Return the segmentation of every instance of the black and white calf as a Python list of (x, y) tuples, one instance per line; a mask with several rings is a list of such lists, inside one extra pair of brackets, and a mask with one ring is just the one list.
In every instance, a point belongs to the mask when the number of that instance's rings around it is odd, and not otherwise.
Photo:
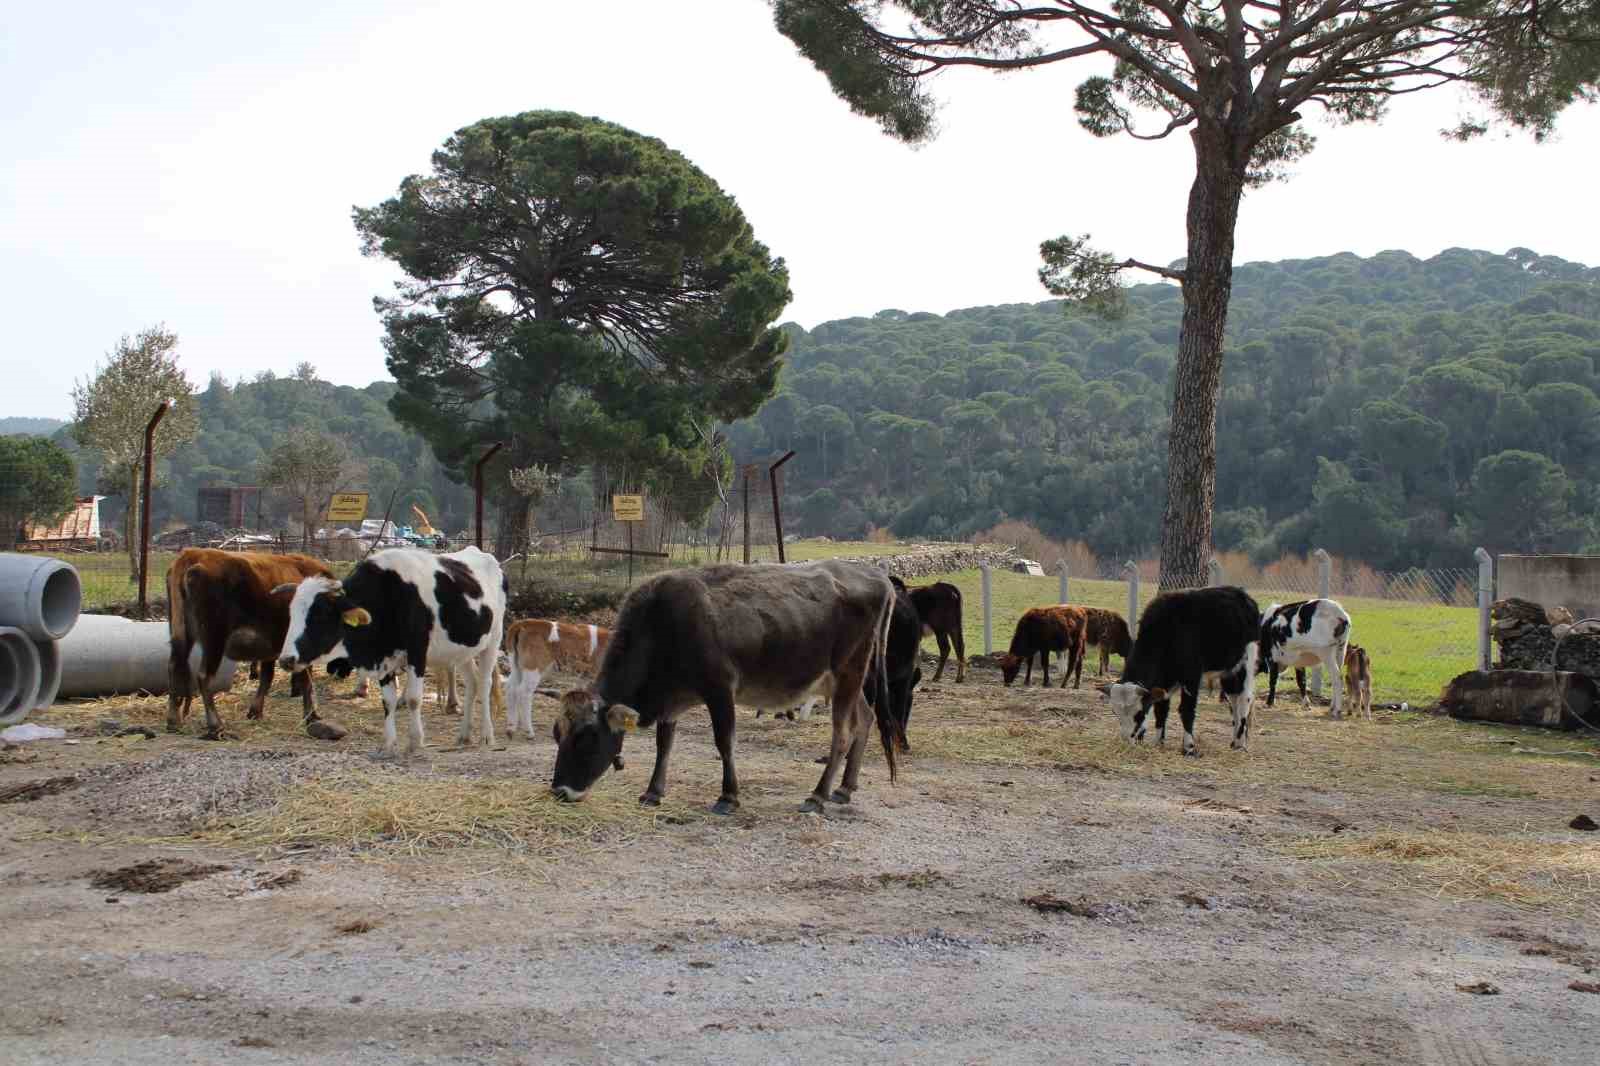
[(1276, 681), (1282, 671), (1293, 667), (1302, 703), (1308, 705), (1305, 667), (1323, 665), (1332, 686), (1331, 717), (1341, 719), (1343, 690), (1341, 671), (1350, 637), (1351, 619), (1340, 604), (1332, 599), (1313, 599), (1282, 605), (1272, 604), (1261, 619), (1260, 659), (1269, 672), (1268, 707), (1274, 704)]
[(1232, 748), (1248, 749), (1250, 704), (1253, 694), (1261, 616), (1256, 602), (1240, 588), (1218, 587), (1166, 593), (1155, 598), (1143, 613), (1119, 682), (1101, 688), (1119, 716), (1122, 738), (1142, 742), (1146, 731), (1145, 717), (1153, 708), (1158, 742), (1164, 742), (1171, 695), (1176, 691), (1180, 697), (1179, 712), (1184, 731), (1183, 755), (1198, 756), (1194, 733), (1195, 710), (1203, 675), (1219, 671), (1222, 690), (1233, 712)]
[(467, 706), (458, 731), (458, 743), (468, 743), (474, 708), (479, 711), (483, 745), (492, 745), (491, 696), (496, 661), (505, 621), (507, 586), (500, 566), (492, 555), (471, 547), (446, 556), (404, 547), (375, 552), (342, 581), (324, 577), (306, 578), (294, 590), (280, 665), (295, 672), (323, 664), (335, 677), (354, 673), (378, 679), (385, 709), (385, 754), (396, 755), (395, 707), (402, 702), (411, 712), (408, 755), (423, 745), (421, 710), (424, 674), (430, 667), (442, 672), (458, 669), (466, 680)]

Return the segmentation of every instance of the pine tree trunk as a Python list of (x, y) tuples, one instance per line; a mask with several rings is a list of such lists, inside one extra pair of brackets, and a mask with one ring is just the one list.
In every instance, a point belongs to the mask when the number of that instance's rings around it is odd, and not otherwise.
[(1177, 359), (1169, 444), (1168, 493), (1162, 524), (1160, 590), (1200, 587), (1207, 584), (1216, 473), (1216, 416), (1220, 391), (1224, 335), (1231, 291), (1234, 236), (1243, 184), (1242, 168), (1232, 165), (1222, 131), (1195, 130), (1197, 166), (1187, 210), (1188, 255), (1183, 286), (1184, 307)]

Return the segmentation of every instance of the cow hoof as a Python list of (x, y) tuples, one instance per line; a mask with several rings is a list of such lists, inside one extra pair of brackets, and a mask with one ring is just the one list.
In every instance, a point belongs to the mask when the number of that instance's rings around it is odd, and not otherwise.
[(738, 809), (739, 805), (738, 801), (724, 797), (721, 798), (710, 808), (712, 813), (723, 816), (728, 816), (734, 814)]
[(399, 761), (400, 755), (396, 752), (392, 751), (378, 750), (368, 754), (367, 757), (370, 761), (381, 763), (393, 763)]
[(254, 720), (258, 721), (262, 719), (264, 715), (264, 709), (254, 709), (254, 708), (247, 711), (246, 720)]
[[(619, 772), (625, 770), (626, 766), (624, 759), (620, 755), (614, 757), (612, 761), (613, 769)], [(532, 740), (531, 733), (528, 739)]]
[(825, 808), (823, 802), (814, 795), (808, 797), (799, 807), (800, 813), (817, 814), (823, 813)]
[(316, 719), (306, 723), (306, 733), (311, 738), (324, 741), (337, 741), (343, 739), (348, 733), (347, 728), (338, 723)]
[(813, 764), (822, 765), (827, 764), (828, 760), (828, 756), (823, 756), (815, 759)]
[(850, 791), (840, 788), (834, 791), (830, 798), (834, 803), (843, 805), (851, 802), (852, 795)]
[(639, 796), (639, 803), (644, 806), (657, 807), (661, 804), (662, 799), (661, 795), (651, 791), (647, 791)]
[(1199, 758), (1200, 754), (1197, 749), (1192, 749), (1183, 751), (1183, 756), (1187, 758)]
[(209, 741), (222, 741), (224, 738), (223, 731), (219, 729), (217, 730), (209, 730), (203, 731), (200, 735), (201, 739)]
[(183, 731), (181, 724), (176, 722), (169, 722), (166, 725), (166, 732), (169, 734), (181, 734)]

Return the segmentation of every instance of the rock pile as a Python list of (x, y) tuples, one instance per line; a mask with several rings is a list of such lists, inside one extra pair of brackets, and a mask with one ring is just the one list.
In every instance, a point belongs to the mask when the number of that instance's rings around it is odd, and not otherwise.
[(1009, 570), (1017, 557), (1016, 549), (1008, 547), (977, 545), (940, 545), (914, 550), (903, 554), (882, 556), (850, 557), (842, 561), (872, 564), (885, 568), (887, 572), (912, 583), (927, 578), (957, 571), (974, 569), (985, 563), (995, 570)]
[(1500, 647), (1500, 669), (1549, 671), (1557, 639), (1561, 640), (1559, 667), (1563, 670), (1581, 673), (1593, 678), (1600, 678), (1600, 623), (1586, 622), (1575, 626), (1572, 613), (1563, 607), (1545, 608), (1534, 602), (1515, 597), (1495, 601), (1491, 608), (1491, 634)]

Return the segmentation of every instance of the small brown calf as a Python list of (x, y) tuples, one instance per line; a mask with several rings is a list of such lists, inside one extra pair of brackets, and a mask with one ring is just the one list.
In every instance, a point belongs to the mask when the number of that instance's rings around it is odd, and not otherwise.
[(1108, 673), (1110, 657), (1113, 653), (1126, 660), (1133, 644), (1127, 621), (1117, 611), (1092, 607), (1083, 607), (1086, 620), (1085, 641), (1086, 649), (1097, 648), (1099, 653), (1098, 677)]
[(539, 683), (552, 668), (560, 667), (592, 675), (597, 668), (610, 640), (609, 630), (592, 625), (566, 623), (539, 619), (526, 619), (514, 623), (508, 628), (505, 640), (510, 662), (510, 677), (507, 687), (507, 729), (514, 735), (520, 727), (528, 738), (532, 737), (532, 701)]
[(1351, 644), (1346, 649), (1343, 667), (1346, 698), (1352, 705), (1351, 716), (1358, 710), (1363, 710), (1368, 719), (1372, 719), (1372, 682), (1370, 657), (1362, 646)]
[(1043, 667), (1045, 687), (1049, 685), (1048, 658), (1050, 651), (1055, 651), (1066, 655), (1061, 687), (1065, 688), (1068, 677), (1076, 673), (1080, 684), (1085, 645), (1086, 618), (1084, 608), (1067, 605), (1057, 605), (1030, 609), (1019, 619), (1007, 654), (1002, 656), (1001, 664), (1004, 683), (1009, 686), (1023, 666), (1027, 667), (1023, 685), (1030, 682), (1033, 657), (1037, 654)]

